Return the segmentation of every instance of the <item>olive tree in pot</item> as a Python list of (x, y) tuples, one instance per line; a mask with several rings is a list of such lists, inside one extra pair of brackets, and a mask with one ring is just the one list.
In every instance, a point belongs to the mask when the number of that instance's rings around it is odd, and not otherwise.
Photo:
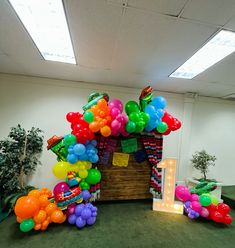
[(216, 182), (216, 180), (212, 179), (208, 179), (207, 176), (208, 170), (210, 166), (214, 166), (215, 165), (216, 157), (208, 154), (205, 150), (201, 150), (203, 151), (196, 152), (196, 153), (192, 155), (192, 160), (191, 158), (192, 165), (194, 168), (198, 170), (202, 173), (203, 177), (199, 179), (195, 179), (199, 181)]
[(27, 131), (19, 125), (15, 126), (17, 127), (12, 127), (8, 136), (5, 140), (0, 140), (0, 207), (0, 221), (6, 216), (8, 215), (13, 207), (15, 202), (19, 196), (27, 194), (33, 187), (26, 185), (26, 176), (32, 174), (36, 169), (37, 164), (40, 164), (39, 157), (42, 151), (43, 144), (43, 140), (42, 131), (38, 128), (33, 127)]

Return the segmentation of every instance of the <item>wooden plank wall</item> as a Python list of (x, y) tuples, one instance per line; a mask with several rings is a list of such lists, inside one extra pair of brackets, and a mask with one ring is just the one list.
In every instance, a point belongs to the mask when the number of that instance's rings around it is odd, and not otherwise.
[[(134, 158), (134, 154), (130, 154), (129, 163), (127, 167), (117, 167), (112, 165), (112, 154), (111, 154), (108, 165), (99, 165), (98, 167), (102, 174), (101, 187), (101, 195), (100, 201), (113, 200), (119, 200), (142, 199), (151, 199), (152, 195), (149, 192), (149, 185), (151, 170), (151, 166), (147, 160), (142, 163), (137, 163)], [(137, 138), (138, 144), (138, 149), (144, 148), (142, 143), (140, 136), (133, 136)], [(121, 152), (121, 142), (119, 138), (118, 140), (116, 152)]]

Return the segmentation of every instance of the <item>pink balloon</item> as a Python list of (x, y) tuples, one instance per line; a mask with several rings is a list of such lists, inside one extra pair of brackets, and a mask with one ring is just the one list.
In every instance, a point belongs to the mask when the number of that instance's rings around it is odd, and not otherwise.
[(111, 124), (111, 128), (114, 132), (115, 131), (121, 128), (121, 123), (115, 119), (115, 121), (114, 119)]
[(53, 190), (54, 195), (56, 195), (62, 192), (68, 191), (70, 188), (68, 184), (64, 182), (61, 182), (57, 184), (56, 185)]
[(209, 216), (209, 212), (207, 208), (203, 207), (202, 208), (200, 214), (202, 217), (207, 218)]
[(191, 207), (194, 211), (199, 212), (201, 212), (202, 208), (202, 205), (197, 201), (192, 201), (191, 203)]
[(197, 194), (192, 194), (191, 197), (191, 201), (198, 201), (199, 197)]
[(187, 201), (191, 199), (191, 194), (189, 190), (186, 186), (180, 185), (178, 185), (175, 190), (176, 197), (181, 201)]
[(118, 108), (114, 107), (112, 108), (110, 108), (110, 114), (113, 119), (115, 119), (121, 112)]
[(108, 105), (110, 109), (115, 108), (113, 107), (118, 108), (122, 113), (123, 109), (123, 105), (121, 100), (119, 99), (112, 99), (109, 103)]

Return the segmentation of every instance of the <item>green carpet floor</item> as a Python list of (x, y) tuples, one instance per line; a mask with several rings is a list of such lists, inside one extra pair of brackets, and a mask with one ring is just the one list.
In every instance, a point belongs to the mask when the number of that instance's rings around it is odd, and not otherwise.
[[(71, 226), (66, 223), (59, 225), (50, 225), (46, 232), (40, 232), (32, 231), (29, 233), (24, 233), (20, 232), (18, 223), (15, 222), (15, 216), (12, 215), (0, 224), (0, 247), (3, 248), (50, 248), (74, 248), (78, 247), (87, 248), (114, 248), (118, 247), (125, 248), (130, 247), (136, 248), (141, 247), (146, 248), (151, 247), (172, 248), (234, 248), (235, 240), (235, 223), (229, 226), (221, 225), (205, 220), (200, 220), (192, 221), (185, 216), (179, 215), (155, 212), (151, 210), (151, 202), (140, 202), (108, 203), (98, 204), (99, 213), (96, 225), (79, 230), (75, 226)], [(235, 212), (233, 209), (231, 213), (235, 220)]]
[(235, 187), (234, 185), (232, 186), (223, 186), (222, 189), (222, 198), (224, 201), (226, 203), (231, 207), (235, 208)]

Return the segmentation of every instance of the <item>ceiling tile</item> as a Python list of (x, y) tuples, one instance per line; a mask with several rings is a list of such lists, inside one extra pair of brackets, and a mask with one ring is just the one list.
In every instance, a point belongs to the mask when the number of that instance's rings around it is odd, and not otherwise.
[(171, 15), (175, 16), (179, 16), (178, 15), (183, 7), (187, 1), (188, 0), (144, 0), (146, 1), (140, 0), (129, 0), (128, 2), (128, 6), (141, 9), (146, 10), (153, 12)]
[(233, 0), (222, 0), (224, 1), (218, 0), (191, 0), (187, 5), (183, 13), (182, 17), (200, 21), (203, 22), (210, 23), (216, 25), (224, 25), (231, 17), (235, 15), (235, 1)]
[(110, 68), (114, 48), (116, 39), (120, 24), (122, 13), (122, 9), (118, 6), (113, 5), (109, 4), (105, 1), (82, 0), (80, 1), (65, 1), (66, 12), (69, 25), (72, 36), (73, 43), (77, 59), (79, 65), (86, 66), (92, 68)]

